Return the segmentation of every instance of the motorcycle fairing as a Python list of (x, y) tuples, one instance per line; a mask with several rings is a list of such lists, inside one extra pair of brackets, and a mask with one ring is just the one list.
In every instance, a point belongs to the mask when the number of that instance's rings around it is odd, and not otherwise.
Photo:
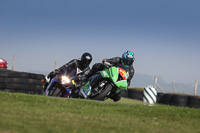
[[(110, 67), (110, 68), (100, 72), (102, 76), (102, 77), (106, 78), (110, 78), (111, 80), (117, 87), (118, 88), (117, 91), (121, 89), (126, 89), (128, 87), (127, 80), (126, 80), (128, 76), (129, 75), (125, 73), (127, 72), (123, 69), (118, 67)], [(122, 79), (120, 77), (121, 75)]]

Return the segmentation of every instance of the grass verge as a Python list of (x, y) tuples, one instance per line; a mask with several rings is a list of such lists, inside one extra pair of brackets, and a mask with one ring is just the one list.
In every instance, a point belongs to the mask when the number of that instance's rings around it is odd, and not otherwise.
[(24, 133), (39, 132), (46, 133), (44, 132), (53, 133), (65, 132), (74, 133), (87, 133), (108, 132), (137, 133), (152, 132), (156, 133), (158, 132), (167, 133), (172, 132), (177, 133), (200, 132), (200, 110), (198, 109), (185, 108), (170, 106), (160, 105), (148, 106), (142, 102), (133, 100), (123, 99), (118, 103), (112, 104), (113, 102), (109, 101), (104, 103), (104, 102), (93, 101), (89, 100), (75, 99), (55, 98), (36, 95), (21, 94), (13, 93), (0, 92), (0, 133)]

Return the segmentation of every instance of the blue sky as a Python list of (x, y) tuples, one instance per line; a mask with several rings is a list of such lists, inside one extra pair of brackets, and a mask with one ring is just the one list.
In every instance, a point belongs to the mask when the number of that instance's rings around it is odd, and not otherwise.
[[(134, 52), (136, 59), (134, 63), (135, 70), (137, 74), (157, 75), (163, 77), (163, 80), (170, 83), (174, 80), (181, 83), (194, 83), (195, 79), (200, 81), (200, 64), (199, 60), (200, 56), (200, 0), (16, 0), (0, 0), (0, 58), (5, 58), (8, 62), (8, 68), (11, 69), (13, 56), (16, 58), (15, 66), (15, 70), (22, 71), (27, 71), (47, 73), (53, 70), (55, 61), (58, 61), (58, 67), (74, 58), (78, 58), (86, 51), (92, 54), (94, 59), (92, 64), (99, 62), (103, 59), (122, 55), (125, 50), (130, 50)], [(134, 76), (132, 85), (134, 86), (134, 80)]]

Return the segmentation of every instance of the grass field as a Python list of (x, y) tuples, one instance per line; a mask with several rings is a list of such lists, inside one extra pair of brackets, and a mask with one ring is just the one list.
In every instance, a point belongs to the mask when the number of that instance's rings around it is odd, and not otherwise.
[(156, 133), (160, 132), (165, 133), (196, 133), (200, 132), (200, 109), (196, 109), (176, 107), (171, 106), (159, 105), (149, 106), (140, 101), (124, 99), (117, 103), (113, 103), (112, 101), (102, 102), (88, 100), (56, 98), (34, 95), (12, 93), (0, 92), (0, 133), (45, 133), (88, 133), (92, 132), (97, 133), (97, 132), (104, 133), (151, 133), (151, 132)]

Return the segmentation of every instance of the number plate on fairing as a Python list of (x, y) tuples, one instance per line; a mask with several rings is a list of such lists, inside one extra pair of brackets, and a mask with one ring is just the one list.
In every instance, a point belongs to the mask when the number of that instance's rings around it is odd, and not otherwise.
[(127, 75), (125, 70), (121, 68), (119, 68), (119, 72), (123, 79), (126, 80), (127, 79)]
[(104, 71), (102, 71), (104, 77), (105, 76), (106, 78), (107, 74), (105, 71)]

